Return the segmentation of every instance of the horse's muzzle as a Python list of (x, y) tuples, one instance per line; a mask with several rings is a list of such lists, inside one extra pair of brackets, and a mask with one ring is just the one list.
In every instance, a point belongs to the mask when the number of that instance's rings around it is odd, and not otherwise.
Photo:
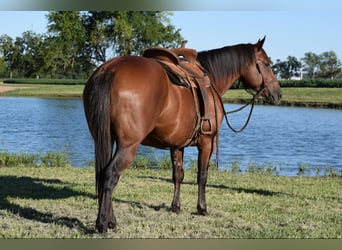
[(282, 92), (280, 88), (275, 90), (271, 92), (270, 92), (266, 99), (267, 103), (274, 105), (276, 105), (280, 104), (280, 103), (282, 96)]

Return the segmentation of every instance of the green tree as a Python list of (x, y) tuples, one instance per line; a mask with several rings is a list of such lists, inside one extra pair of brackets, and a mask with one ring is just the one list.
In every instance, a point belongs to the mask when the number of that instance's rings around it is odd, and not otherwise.
[(0, 57), (0, 77), (5, 77), (7, 72), (7, 69), (6, 64), (3, 57)]
[(319, 70), (317, 74), (318, 77), (331, 79), (335, 79), (337, 75), (341, 73), (341, 62), (334, 51), (328, 51), (330, 52), (325, 52), (319, 55), (319, 62), (320, 62), (319, 66)]
[(44, 64), (44, 48), (43, 44), (44, 40), (43, 36), (35, 33), (31, 31), (27, 31), (22, 34), (22, 37), (18, 37), (14, 40), (8, 36), (4, 35), (0, 37), (0, 54), (2, 54), (5, 64), (7, 72), (10, 72), (10, 75), (16, 77), (29, 77), (38, 76), (40, 71)]
[(319, 57), (317, 54), (310, 52), (306, 52), (303, 57), (302, 60), (304, 63), (304, 71), (306, 71), (308, 77), (311, 78), (315, 78), (315, 76), (319, 68), (319, 66), (320, 62)]
[(146, 48), (157, 46), (175, 48), (181, 43), (182, 38), (180, 34), (180, 30), (171, 25), (169, 17), (171, 13), (167, 12), (153, 11), (115, 11), (111, 12), (105, 11), (91, 11), (84, 14), (84, 25), (87, 31), (88, 41), (88, 51), (91, 52), (92, 58), (96, 63), (106, 61), (108, 55), (112, 57), (120, 55), (141, 55)]
[(48, 13), (48, 29), (49, 39), (48, 43), (50, 51), (47, 58), (48, 62), (47, 63), (49, 68), (55, 71), (54, 74), (58, 77), (76, 77), (75, 72), (79, 71), (80, 67), (81, 59), (85, 49), (86, 32), (84, 28), (82, 18), (80, 12), (74, 11), (53, 11)]
[(179, 46), (182, 39), (180, 32), (171, 25), (169, 18), (171, 13), (156, 11), (113, 11), (90, 11), (86, 12), (70, 11), (52, 11), (47, 14), (48, 24), (47, 34), (40, 35), (30, 31), (24, 32), (21, 37), (12, 38), (6, 35), (0, 36), (0, 53), (1, 73), (5, 72), (16, 77), (33, 77), (40, 76), (56, 78), (87, 78), (97, 64), (107, 61), (107, 56), (130, 55), (141, 55), (146, 48), (156, 46), (173, 48)]
[(11, 74), (11, 70), (12, 64), (11, 59), (13, 51), (14, 43), (13, 39), (9, 36), (5, 34), (0, 36), (0, 54), (5, 65), (6, 70), (5, 71)]
[(299, 73), (302, 66), (300, 62), (297, 58), (292, 56), (288, 56), (286, 61), (280, 61), (278, 58), (276, 62), (272, 67), (272, 68), (277, 76), (283, 79), (289, 79), (294, 76), (299, 76)]
[(44, 64), (45, 49), (44, 44), (44, 36), (35, 33), (31, 31), (27, 31), (22, 34), (22, 38), (18, 40), (22, 44), (20, 44), (22, 56), (21, 61), (23, 65), (22, 72), (22, 76), (27, 77), (38, 77)]

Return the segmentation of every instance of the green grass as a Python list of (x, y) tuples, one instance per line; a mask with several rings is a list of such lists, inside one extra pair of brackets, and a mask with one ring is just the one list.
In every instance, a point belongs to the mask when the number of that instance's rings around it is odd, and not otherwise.
[(71, 166), (66, 152), (49, 152), (40, 156), (38, 154), (24, 153), (10, 153), (6, 151), (0, 151), (0, 167), (18, 167), (16, 166), (25, 167), (64, 167)]
[(32, 167), (0, 167), (0, 238), (171, 238), (342, 238), (342, 196), (341, 189), (342, 179), (338, 177), (282, 177), (265, 174), (236, 174), (210, 169), (207, 186), (207, 202), (209, 215), (205, 217), (195, 215), (197, 198), (196, 170), (185, 170), (185, 178), (181, 190), (182, 211), (177, 215), (170, 211), (173, 188), (171, 177), (171, 170), (129, 169), (122, 176), (113, 196), (114, 206), (118, 224), (117, 231), (110, 231), (105, 235), (97, 234), (94, 229), (97, 211), (97, 202), (95, 192), (94, 168), (83, 169), (67, 167), (60, 168)]
[(5, 96), (24, 96), (51, 97), (81, 97), (83, 92), (84, 86), (85, 85), (68, 85), (42, 84), (3, 84), (2, 86), (20, 87), (20, 88), (13, 90), (1, 93), (0, 94), (0, 95)]
[[(301, 103), (305, 104), (306, 103), (315, 103), (324, 105), (327, 104), (335, 104), (342, 105), (342, 88), (282, 88), (282, 104), (289, 103), (299, 104)], [(247, 101), (251, 100), (251, 95), (246, 92), (247, 91), (241, 90), (228, 90), (223, 97), (224, 100), (229, 101)]]

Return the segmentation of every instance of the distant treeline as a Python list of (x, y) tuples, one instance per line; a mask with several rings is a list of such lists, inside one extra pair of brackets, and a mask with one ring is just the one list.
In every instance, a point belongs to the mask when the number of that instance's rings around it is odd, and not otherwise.
[[(333, 80), (327, 79), (304, 79), (300, 80), (279, 80), (279, 82), (282, 88), (302, 87), (319, 88), (342, 88), (342, 80), (338, 79), (331, 79)], [(237, 88), (243, 89), (244, 87), (242, 83), (236, 82), (235, 82), (232, 88), (233, 89), (239, 89)]]

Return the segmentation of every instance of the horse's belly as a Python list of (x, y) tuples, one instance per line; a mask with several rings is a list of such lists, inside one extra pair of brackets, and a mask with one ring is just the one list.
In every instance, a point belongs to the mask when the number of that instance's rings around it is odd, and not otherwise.
[(174, 118), (174, 120), (167, 123), (169, 124), (157, 124), (153, 131), (146, 136), (142, 143), (144, 145), (160, 148), (176, 148), (183, 147), (191, 142), (197, 131), (196, 132), (197, 118), (195, 111), (190, 113), (183, 116), (179, 116), (178, 119)]

